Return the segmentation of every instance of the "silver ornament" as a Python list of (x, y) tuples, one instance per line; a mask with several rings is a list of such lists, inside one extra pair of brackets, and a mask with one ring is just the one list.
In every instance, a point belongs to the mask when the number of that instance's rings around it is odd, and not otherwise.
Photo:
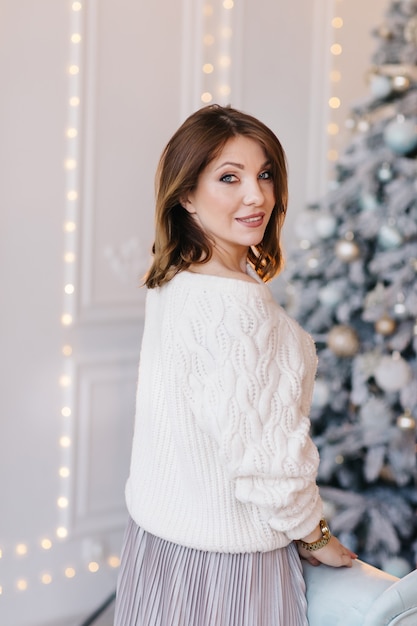
[(416, 421), (413, 417), (409, 409), (406, 409), (403, 414), (402, 414), (397, 417), (396, 424), (399, 429), (407, 431), (410, 430), (415, 430), (416, 426)]
[(359, 339), (355, 330), (347, 325), (335, 325), (329, 332), (327, 338), (327, 344), (330, 349), (336, 356), (345, 357), (350, 357), (355, 355), (359, 348)]
[(339, 241), (335, 243), (335, 253), (337, 257), (341, 260), (345, 262), (351, 262), (357, 259), (360, 255), (360, 250), (358, 245), (353, 241), (344, 239)]
[(375, 370), (374, 375), (376, 382), (381, 389), (387, 392), (395, 392), (405, 387), (410, 380), (411, 376), (411, 369), (407, 362), (399, 354), (395, 353), (391, 356), (387, 355), (382, 356), (378, 365)]
[(406, 155), (411, 153), (417, 146), (417, 125), (415, 120), (410, 118), (406, 119), (403, 115), (398, 115), (396, 119), (387, 124), (383, 134), (384, 140), (387, 146), (395, 153), (401, 155)]
[(383, 224), (385, 225), (382, 225), (378, 234), (378, 241), (382, 248), (386, 250), (395, 249), (399, 247), (403, 242), (403, 238), (400, 232), (392, 225)]
[(375, 328), (376, 332), (384, 336), (388, 336), (392, 334), (396, 327), (396, 321), (386, 314), (381, 317), (380, 319), (375, 322)]

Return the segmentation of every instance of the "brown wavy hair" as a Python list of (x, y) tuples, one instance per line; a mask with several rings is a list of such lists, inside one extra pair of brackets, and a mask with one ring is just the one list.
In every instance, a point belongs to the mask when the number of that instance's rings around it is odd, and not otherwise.
[(275, 198), (275, 205), (261, 242), (255, 246), (249, 246), (247, 260), (264, 282), (274, 278), (284, 264), (280, 239), (281, 231), (287, 209), (288, 193), (286, 156), (280, 142), (268, 127), (252, 116), (227, 106), (209, 105), (190, 115), (175, 133), (163, 151), (157, 170), (156, 181), (155, 241), (152, 248), (153, 260), (144, 284), (149, 288), (154, 288), (171, 280), (177, 273), (187, 269), (192, 264), (205, 263), (211, 259), (213, 243), (183, 206), (180, 201), (195, 189), (200, 175), (206, 167), (221, 151), (228, 140), (241, 135), (255, 140), (263, 149), (270, 162)]

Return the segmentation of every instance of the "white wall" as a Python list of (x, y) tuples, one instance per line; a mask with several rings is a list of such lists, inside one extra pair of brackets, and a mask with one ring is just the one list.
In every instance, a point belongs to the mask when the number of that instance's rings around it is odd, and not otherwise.
[[(201, 104), (200, 95), (206, 91), (265, 120), (281, 138), (289, 158), (291, 194), (287, 236), (291, 242), (294, 216), (326, 187), (328, 138), (325, 131), (329, 119), (328, 94), (337, 87), (343, 104), (338, 114), (342, 119), (352, 101), (367, 91), (363, 79), (373, 45), (368, 31), (381, 20), (386, 1), (299, 0), (296, 4), (280, 0), (235, 0), (235, 7), (227, 13), (220, 0), (163, 0), (155, 4), (128, 0), (84, 0), (76, 12), (72, 0), (2, 0), (0, 7), (0, 74), (3, 82), (0, 103), (0, 169), (1, 191), (0, 230), (1, 339), (0, 450), (1, 485), (0, 538), (0, 623), (9, 626), (57, 625), (67, 615), (86, 615), (114, 588), (117, 571), (108, 561), (118, 554), (125, 518), (123, 487), (128, 468), (137, 362), (143, 313), (143, 295), (136, 279), (146, 268), (152, 236), (154, 170), (163, 145), (185, 116)], [(346, 24), (337, 35), (343, 42), (344, 54), (335, 60), (327, 50), (335, 35), (330, 19), (340, 13)], [(232, 64), (219, 74), (203, 75), (202, 62), (229, 54)], [(328, 70), (336, 62), (343, 78), (338, 87), (329, 84)], [(205, 33), (216, 37), (210, 49), (202, 43)], [(231, 87), (230, 95), (217, 95), (218, 84)], [(69, 42), (74, 31), (83, 35), (79, 45)], [(87, 570), (92, 560), (101, 566), (96, 574)], [(72, 314), (72, 324), (61, 324), (62, 314)], [(69, 97), (80, 96), (80, 106), (69, 106)], [(67, 529), (67, 539), (56, 537), (57, 528)], [(45, 537), (53, 543), (48, 551), (39, 544)], [(213, 14), (202, 17), (205, 5), (212, 5)], [(67, 478), (58, 476), (62, 465), (71, 473)], [(67, 137), (68, 127), (78, 129), (77, 137)], [(75, 286), (74, 294), (63, 293), (67, 283)], [(57, 506), (59, 496), (69, 501), (64, 509)], [(17, 555), (16, 547), (24, 543), (27, 554)], [(59, 445), (63, 435), (70, 439), (69, 448)], [(71, 356), (61, 354), (64, 345), (72, 346)], [(69, 74), (71, 64), (80, 67), (79, 74)], [(67, 252), (75, 253), (75, 261), (63, 259)], [(75, 223), (75, 232), (64, 230), (67, 223)], [(225, 28), (232, 28), (233, 37), (225, 37)], [(68, 568), (74, 568), (75, 576), (68, 579)]]

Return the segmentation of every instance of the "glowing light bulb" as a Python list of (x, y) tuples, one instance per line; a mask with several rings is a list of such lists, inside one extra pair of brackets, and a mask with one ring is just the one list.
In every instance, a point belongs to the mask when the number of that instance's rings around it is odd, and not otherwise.
[(41, 582), (46, 585), (50, 584), (52, 581), (52, 576), (49, 574), (43, 574), (41, 577)]
[(65, 293), (69, 295), (73, 294), (75, 290), (75, 288), (73, 284), (66, 284), (64, 288)]
[(79, 66), (75, 65), (71, 65), (68, 70), (71, 75), (78, 75), (78, 74), (80, 70)]
[(330, 51), (332, 55), (337, 56), (339, 56), (342, 52), (342, 46), (339, 44), (335, 43), (330, 47)]
[(78, 132), (76, 128), (68, 128), (66, 134), (68, 138), (73, 138), (77, 137), (78, 133)]
[(28, 550), (28, 549), (27, 545), (22, 543), (23, 544), (18, 544), (16, 547), (16, 554), (18, 554), (20, 556), (26, 555)]
[(59, 476), (62, 478), (68, 478), (70, 475), (70, 471), (68, 467), (64, 466), (61, 466), (59, 470)]
[(339, 132), (339, 128), (338, 124), (334, 123), (329, 123), (327, 127), (327, 131), (329, 135), (337, 135)]
[(64, 573), (67, 578), (71, 578), (75, 577), (76, 573), (74, 568), (70, 567), (67, 567)]
[(68, 498), (62, 496), (58, 498), (57, 503), (57, 504), (59, 508), (67, 508), (69, 504)]
[[(66, 375), (62, 375), (59, 382), (61, 387), (69, 387), (71, 383), (71, 379), (70, 377)], [(68, 409), (69, 412), (65, 411), (65, 414), (63, 408), (62, 413), (63, 416), (67, 416), (71, 415), (71, 411), (72, 410)]]
[(68, 535), (68, 530), (64, 527), (58, 527), (56, 531), (57, 538), (58, 537), (62, 539), (67, 537)]
[(211, 102), (213, 97), (211, 93), (209, 92), (204, 92), (201, 96), (201, 98), (202, 102), (207, 103)]
[(69, 103), (71, 107), (75, 107), (79, 106), (80, 102), (80, 98), (78, 96), (74, 96), (70, 98)]
[(222, 96), (226, 96), (230, 95), (231, 91), (231, 87), (228, 85), (221, 85), (219, 88), (219, 92)]
[(228, 56), (224, 55), (219, 58), (219, 65), (224, 68), (229, 67), (231, 64), (231, 58)]
[(71, 42), (75, 44), (77, 44), (81, 42), (81, 35), (78, 33), (73, 33), (71, 37)]
[(64, 254), (64, 259), (66, 263), (73, 263), (75, 260), (75, 254), (72, 252), (68, 252)]
[(329, 100), (329, 104), (330, 108), (335, 109), (339, 108), (341, 105), (341, 100), (337, 97), (331, 97)]
[(50, 539), (45, 538), (41, 540), (41, 546), (44, 550), (48, 550), (52, 547), (52, 543)]
[(207, 63), (203, 65), (203, 72), (207, 74), (209, 74), (213, 72), (214, 71), (214, 67), (211, 63)]
[(65, 169), (69, 170), (73, 170), (77, 167), (77, 163), (75, 159), (67, 159), (65, 162), (64, 167), (65, 165)]
[(69, 233), (69, 232), (73, 232), (76, 230), (76, 226), (75, 222), (71, 221), (67, 221), (64, 226), (64, 230)]
[(20, 579), (16, 582), (16, 586), (19, 591), (23, 591), (27, 589), (28, 585), (27, 581), (24, 579)]
[(232, 28), (230, 27), (226, 26), (222, 28), (221, 32), (221, 36), (226, 39), (231, 38), (233, 33)]
[(61, 318), (61, 322), (64, 326), (68, 326), (71, 325), (73, 320), (72, 315), (68, 314), (64, 314)]
[(97, 562), (93, 561), (91, 561), (88, 565), (88, 570), (93, 573), (96, 573), (99, 569), (99, 565)]
[(119, 567), (120, 565), (120, 558), (116, 556), (110, 556), (107, 561), (110, 567), (115, 568)]
[(59, 441), (61, 447), (66, 448), (67, 448), (71, 446), (71, 439), (67, 436), (62, 436)]
[(78, 2), (73, 2), (72, 6), (72, 10), (75, 11), (80, 11), (82, 8), (82, 3), (77, 1)]
[(70, 356), (72, 353), (72, 346), (68, 345), (64, 345), (62, 349), (62, 352), (64, 356)]
[(71, 201), (74, 201), (78, 199), (78, 194), (76, 190), (69, 190), (67, 194), (67, 199)]
[(332, 20), (331, 25), (332, 23), (332, 27), (338, 29), (343, 27), (343, 19), (340, 17), (334, 17)]
[(234, 1), (232, 0), (224, 0), (223, 3), (223, 7), (227, 10), (228, 10), (232, 9), (234, 5)]

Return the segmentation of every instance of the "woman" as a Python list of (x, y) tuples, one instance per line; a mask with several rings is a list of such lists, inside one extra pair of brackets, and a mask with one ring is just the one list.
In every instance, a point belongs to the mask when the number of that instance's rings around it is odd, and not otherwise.
[(310, 438), (308, 414), (317, 362), (313, 341), (274, 301), (265, 283), (282, 269), (280, 236), (287, 205), (287, 176), (285, 155), (278, 139), (266, 126), (253, 117), (233, 109), (216, 105), (203, 108), (189, 117), (171, 139), (162, 155), (157, 176), (156, 227), (153, 262), (145, 281), (148, 288), (145, 325), (139, 369), (137, 408), (130, 474), (126, 489), (127, 506), (131, 517), (124, 544), (116, 604), (115, 626), (302, 626), (307, 624), (305, 590), (299, 554), (313, 563), (350, 567), (355, 556), (328, 532), (316, 483), (318, 452)]

